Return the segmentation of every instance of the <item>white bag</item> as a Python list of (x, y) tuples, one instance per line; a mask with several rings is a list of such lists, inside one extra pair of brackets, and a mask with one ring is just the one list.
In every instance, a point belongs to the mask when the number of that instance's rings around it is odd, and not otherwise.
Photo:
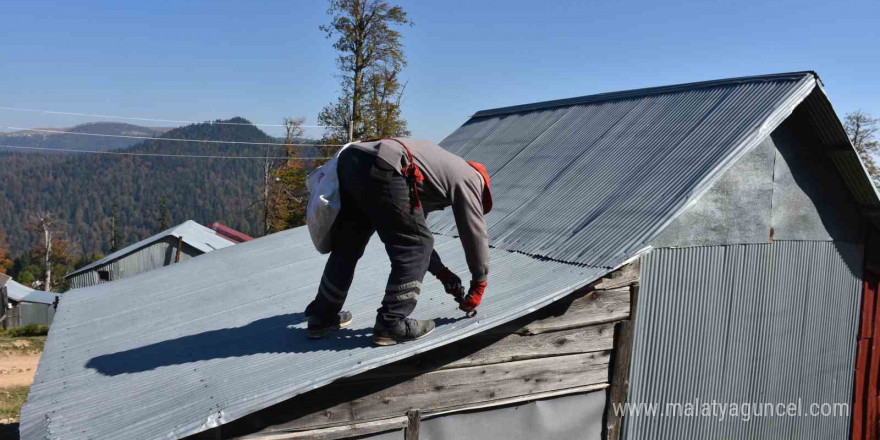
[(307, 188), (310, 194), (306, 215), (307, 224), (311, 238), (316, 249), (323, 254), (330, 253), (332, 245), (332, 227), (341, 208), (341, 198), (337, 168), (339, 154), (350, 144), (346, 144), (325, 164), (311, 172), (307, 178)]

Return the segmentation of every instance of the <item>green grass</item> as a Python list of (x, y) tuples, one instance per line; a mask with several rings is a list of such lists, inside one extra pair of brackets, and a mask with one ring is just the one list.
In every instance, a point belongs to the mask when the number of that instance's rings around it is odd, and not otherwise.
[(45, 336), (25, 337), (6, 337), (0, 336), (0, 355), (5, 354), (26, 354), (41, 353), (43, 350), (46, 338)]
[(47, 336), (50, 327), (33, 324), (29, 324), (25, 326), (9, 329), (0, 329), (0, 337), (18, 337), (41, 336)]
[(7, 419), (18, 420), (21, 407), (26, 402), (29, 386), (14, 386), (12, 387), (0, 388), (0, 419)]

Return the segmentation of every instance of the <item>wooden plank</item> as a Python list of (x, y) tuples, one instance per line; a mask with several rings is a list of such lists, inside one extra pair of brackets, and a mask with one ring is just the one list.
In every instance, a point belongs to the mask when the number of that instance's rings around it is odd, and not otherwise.
[(638, 258), (636, 260), (616, 270), (590, 285), (591, 290), (606, 290), (615, 289), (627, 286), (640, 280), (640, 264)]
[(605, 440), (620, 440), (623, 423), (623, 414), (618, 414), (615, 410), (615, 406), (620, 406), (626, 402), (629, 386), (629, 372), (631, 360), (633, 337), (633, 324), (630, 319), (616, 324), (614, 334), (614, 353), (612, 363), (612, 369), (605, 411)]
[(852, 414), (852, 440), (864, 440), (865, 420), (867, 364), (870, 343), (870, 339), (861, 339), (857, 345), (857, 354), (854, 383), (854, 402)]
[(875, 296), (874, 289), (871, 288), (869, 280), (867, 278), (863, 283), (863, 292), (861, 316), (861, 322), (859, 336), (860, 339), (871, 337), (873, 332), (875, 307), (874, 306)]
[(614, 340), (614, 323), (606, 323), (592, 326), (532, 335), (511, 334), (484, 348), (449, 364), (443, 368), (453, 368), (482, 365), (554, 356), (612, 350)]
[(435, 370), (476, 366), (553, 356), (604, 351), (613, 349), (614, 323), (608, 323), (586, 327), (534, 335), (482, 333), (438, 349), (432, 350), (429, 355), (416, 357), (363, 373), (355, 377), (339, 381), (346, 382), (420, 374)]
[(448, 408), (436, 411), (422, 413), (422, 419), (426, 419), (449, 414), (508, 405), (576, 394), (585, 394), (606, 389), (609, 385), (605, 383), (596, 384), (532, 394), (528, 395), (488, 401), (474, 404)]
[(575, 328), (616, 321), (628, 318), (630, 314), (630, 289), (628, 287), (613, 290), (585, 292), (568, 303), (556, 304), (552, 306), (564, 308), (545, 318), (536, 320), (526, 325), (516, 332), (530, 335)]
[(425, 412), (432, 412), (501, 399), (595, 384), (607, 383), (610, 354), (606, 352), (599, 352), (517, 361), (498, 364), (434, 371), (392, 383), (387, 379), (331, 384), (320, 391), (328, 396), (343, 395), (351, 398), (276, 426), (271, 429), (300, 430), (380, 419), (402, 414), (411, 409), (418, 408)]
[(872, 276), (865, 279), (866, 288), (872, 290), (875, 298), (874, 304), (873, 325), (871, 336), (870, 349), (867, 372), (867, 390), (866, 394), (867, 402), (866, 414), (867, 418), (865, 426), (865, 438), (869, 440), (877, 440), (878, 421), (880, 409), (877, 404), (878, 390), (880, 386), (880, 301), (877, 300), (877, 279)]
[(421, 417), (421, 413), (419, 409), (413, 409), (407, 412), (407, 416), (408, 422), (404, 435), (404, 440), (419, 440), (419, 430)]
[(316, 440), (332, 440), (367, 435), (395, 429), (403, 429), (408, 426), (409, 420), (407, 416), (386, 419), (353, 424), (305, 431), (285, 432), (280, 431), (270, 432), (261, 432), (246, 436), (236, 438), (244, 440), (299, 440), (303, 439)]

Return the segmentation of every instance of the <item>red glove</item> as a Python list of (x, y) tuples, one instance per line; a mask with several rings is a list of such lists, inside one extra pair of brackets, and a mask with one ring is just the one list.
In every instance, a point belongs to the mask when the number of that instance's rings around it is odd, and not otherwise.
[(458, 299), (464, 297), (464, 290), (462, 284), (462, 280), (457, 275), (450, 271), (447, 267), (444, 267), (436, 273), (436, 277), (444, 286), (446, 293), (452, 295)]
[(487, 285), (487, 281), (475, 282), (477, 281), (471, 281), (469, 292), (460, 303), (459, 309), (468, 312), (475, 310), (480, 304)]

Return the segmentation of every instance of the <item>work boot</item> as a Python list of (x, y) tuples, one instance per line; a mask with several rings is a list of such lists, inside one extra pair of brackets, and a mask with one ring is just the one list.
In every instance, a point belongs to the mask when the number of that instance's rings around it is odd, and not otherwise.
[(346, 311), (342, 311), (328, 320), (323, 320), (317, 316), (311, 314), (308, 318), (308, 326), (307, 335), (309, 339), (318, 339), (323, 338), (326, 334), (346, 327), (351, 323), (353, 318), (351, 313)]
[(385, 346), (394, 345), (401, 342), (416, 340), (426, 336), (432, 332), (435, 328), (435, 324), (433, 320), (417, 320), (409, 318), (398, 320), (394, 325), (389, 327), (380, 321), (377, 322), (374, 328), (373, 343), (378, 346)]

